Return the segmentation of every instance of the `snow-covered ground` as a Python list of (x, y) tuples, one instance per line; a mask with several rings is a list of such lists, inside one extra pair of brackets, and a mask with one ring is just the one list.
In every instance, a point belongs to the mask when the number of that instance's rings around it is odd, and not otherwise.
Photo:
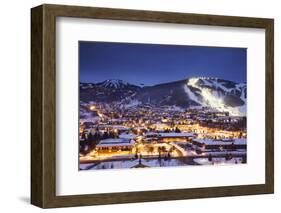
[(224, 158), (212, 158), (212, 161), (209, 161), (208, 158), (198, 158), (194, 159), (194, 161), (195, 162), (201, 165), (216, 165), (233, 164), (241, 164), (242, 162), (242, 158), (233, 158), (229, 160), (227, 160)]
[(204, 106), (202, 102), (203, 101), (200, 101), (198, 97), (193, 93), (187, 85), (184, 86), (184, 91), (185, 91), (189, 98), (200, 105), (203, 105)]
[(141, 102), (137, 100), (131, 100), (129, 103), (125, 104), (121, 104), (121, 108), (128, 109), (134, 107), (135, 107), (141, 104)]
[(197, 154), (193, 151), (189, 151), (191, 150), (186, 149), (179, 145), (179, 144), (183, 144), (186, 145), (186, 142), (180, 143), (182, 142), (171, 142), (170, 144), (174, 146), (177, 150), (181, 152), (183, 156), (192, 156)]
[(91, 163), (83, 163), (85, 164), (80, 164), (79, 166), (80, 170), (87, 170), (88, 168), (89, 167), (90, 167), (95, 164)]
[[(131, 168), (135, 168), (135, 166), (139, 165), (139, 160), (137, 159), (133, 159), (135, 160), (129, 160), (111, 161), (107, 161), (99, 163), (92, 163), (80, 164), (80, 170), (90, 170), (109, 169), (116, 169)], [(160, 159), (142, 159), (140, 164), (144, 167), (162, 167), (183, 166), (187, 166), (187, 164), (177, 159), (164, 160), (164, 159), (158, 160)], [(242, 158), (240, 157), (236, 157), (229, 160), (227, 160), (224, 158), (212, 158), (212, 161), (209, 161), (208, 158), (196, 158), (192, 160), (197, 164), (202, 165), (220, 165), (237, 164), (241, 164), (242, 162)]]
[[(116, 169), (129, 168), (133, 168), (139, 164), (139, 160), (137, 159), (133, 159), (135, 160), (117, 161), (109, 161), (98, 163), (100, 164), (90, 163), (84, 164), (80, 164), (80, 168), (81, 170), (94, 169)], [(182, 166), (187, 165), (181, 161), (177, 159), (164, 160), (164, 159), (158, 160), (160, 159), (142, 159), (141, 162), (142, 165), (146, 167), (161, 167), (178, 166)]]

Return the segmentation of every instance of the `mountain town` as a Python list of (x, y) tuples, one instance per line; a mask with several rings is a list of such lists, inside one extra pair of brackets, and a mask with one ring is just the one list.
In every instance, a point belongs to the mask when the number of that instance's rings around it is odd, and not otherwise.
[(236, 83), (232, 81), (215, 78), (203, 77), (195, 77), (151, 86), (135, 85), (120, 80), (112, 79), (97, 83), (80, 83), (80, 111), (79, 134), (79, 150), (80, 170), (103, 169), (138, 168), (180, 166), (237, 164), (247, 163), (246, 98), (246, 83)]

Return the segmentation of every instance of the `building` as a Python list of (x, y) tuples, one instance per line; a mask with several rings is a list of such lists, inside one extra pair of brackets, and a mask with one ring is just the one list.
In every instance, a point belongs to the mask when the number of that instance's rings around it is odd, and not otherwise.
[(240, 149), (245, 149), (245, 151), (247, 146), (246, 141), (246, 139), (224, 139), (220, 140), (204, 139), (193, 139), (192, 142), (192, 144), (202, 151), (205, 150), (210, 150), (221, 149), (225, 150)]
[(99, 151), (111, 152), (114, 151), (132, 151), (134, 147), (135, 141), (131, 139), (127, 138), (110, 138), (102, 140), (96, 146), (96, 150)]
[(159, 138), (161, 142), (185, 142), (193, 140), (191, 139), (196, 135), (193, 133), (181, 133), (171, 132), (169, 133), (159, 133), (158, 138)]

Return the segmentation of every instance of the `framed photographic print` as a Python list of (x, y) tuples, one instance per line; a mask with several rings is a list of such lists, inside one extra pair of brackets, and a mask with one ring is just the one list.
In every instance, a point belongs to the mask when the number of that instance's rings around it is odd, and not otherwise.
[(57, 5), (42, 5), (31, 9), (31, 67), (32, 85), (31, 198), (31, 204), (44, 208), (169, 200), (274, 193), (274, 102), (273, 98), (274, 86), (274, 24), (273, 19), (193, 14)]

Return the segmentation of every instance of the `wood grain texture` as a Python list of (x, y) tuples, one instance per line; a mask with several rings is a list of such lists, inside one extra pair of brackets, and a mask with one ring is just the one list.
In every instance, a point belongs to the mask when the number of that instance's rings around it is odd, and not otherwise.
[(266, 134), (265, 138), (266, 146), (265, 154), (266, 158), (265, 170), (266, 172), (266, 184), (269, 191), (274, 192), (274, 21), (272, 20), (266, 27), (266, 59), (265, 57), (266, 65), (265, 77), (266, 81), (266, 102), (265, 104), (266, 114), (265, 118)]
[(43, 25), (42, 21), (43, 19), (43, 7), (41, 6), (33, 9), (31, 16), (31, 202), (35, 205), (42, 206), (43, 202), (43, 186), (42, 188), (43, 177), (42, 170), (43, 172), (42, 163), (43, 150), (42, 143), (43, 145), (42, 134), (42, 112), (43, 108), (42, 103), (42, 80), (43, 46)]
[[(31, 177), (31, 203), (42, 208), (107, 204), (141, 202), (185, 199), (258, 194), (273, 193), (274, 189), (274, 98), (273, 94), (274, 90), (274, 75), (273, 71), (274, 63), (273, 59), (274, 53), (273, 19), (209, 15), (132, 10), (121, 9), (99, 8), (56, 5), (42, 5), (31, 10), (31, 23), (32, 27), (31, 34), (31, 91), (32, 95), (31, 102)], [(154, 22), (165, 23), (190, 24), (216, 26), (245, 27), (252, 28), (262, 28), (266, 30), (266, 119), (266, 151), (266, 184), (255, 185), (201, 188), (191, 189), (178, 189), (151, 191), (97, 194), (83, 195), (56, 196), (56, 53), (56, 17), (94, 18), (99, 19)]]

